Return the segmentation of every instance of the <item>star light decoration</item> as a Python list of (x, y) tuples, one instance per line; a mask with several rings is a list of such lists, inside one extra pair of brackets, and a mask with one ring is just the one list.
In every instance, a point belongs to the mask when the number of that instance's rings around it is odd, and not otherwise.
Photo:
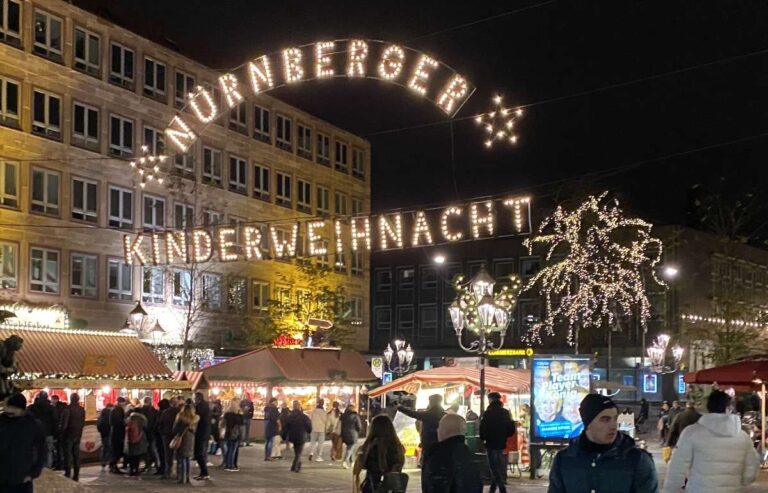
[[(563, 321), (568, 324), (568, 344), (574, 345), (574, 335), (579, 330), (613, 325), (619, 317), (632, 315), (636, 309), (641, 325), (645, 328), (650, 317), (650, 303), (646, 294), (644, 272), (648, 271), (653, 281), (662, 287), (667, 285), (656, 276), (655, 268), (662, 258), (662, 241), (651, 236), (652, 224), (637, 218), (625, 218), (617, 200), (606, 200), (607, 191), (596, 197), (591, 196), (575, 210), (569, 212), (560, 205), (552, 215), (543, 221), (534, 237), (523, 242), (531, 254), (537, 246), (545, 247), (548, 265), (528, 280), (525, 289), (538, 285), (540, 294), (545, 297), (545, 314), (543, 320), (533, 324), (524, 338), (528, 343), (541, 343), (541, 330), (552, 336), (556, 322)], [(562, 260), (552, 262), (555, 253), (564, 253)]]
[(517, 143), (518, 137), (513, 132), (515, 122), (521, 118), (523, 113), (522, 108), (513, 109), (502, 107), (502, 95), (496, 95), (493, 99), (494, 109), (487, 113), (477, 115), (475, 118), (477, 124), (483, 126), (487, 136), (484, 145), (490, 149), (495, 141), (505, 141), (511, 144)]
[(140, 178), (140, 187), (144, 189), (148, 182), (156, 181), (161, 185), (164, 181), (163, 177), (158, 176), (161, 170), (161, 166), (166, 160), (168, 156), (162, 155), (155, 155), (151, 154), (148, 146), (145, 145), (141, 147), (143, 156), (139, 159), (130, 161), (130, 166), (136, 170)]

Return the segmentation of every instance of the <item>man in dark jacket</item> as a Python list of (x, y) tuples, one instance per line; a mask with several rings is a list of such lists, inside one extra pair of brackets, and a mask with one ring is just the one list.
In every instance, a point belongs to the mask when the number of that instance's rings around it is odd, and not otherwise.
[(693, 424), (697, 423), (701, 415), (695, 409), (693, 401), (687, 401), (685, 411), (678, 414), (672, 422), (668, 436), (666, 445), (672, 448), (676, 447), (680, 435), (685, 428)]
[(618, 431), (618, 408), (610, 398), (595, 394), (588, 394), (581, 402), (579, 410), (585, 428), (580, 436), (571, 440), (568, 447), (557, 453), (551, 467), (548, 493), (586, 493), (593, 491), (604, 493), (658, 493), (659, 489), (657, 476), (653, 460), (647, 452), (636, 447), (634, 439)]
[(57, 428), (57, 424), (55, 420), (54, 413), (47, 392), (41, 390), (28, 411), (41, 425), (45, 437), (46, 451), (45, 463), (46, 467), (53, 467), (53, 455), (55, 444), (55, 436)]
[(97, 422), (97, 429), (101, 438), (101, 445), (100, 462), (103, 470), (110, 461), (111, 453), (110, 441), (111, 439), (111, 431), (110, 418), (111, 412), (114, 406), (111, 402), (107, 402), (105, 406), (100, 413)]
[[(429, 403), (428, 408), (424, 411), (418, 411), (412, 410), (403, 406), (397, 406), (397, 410), (408, 416), (421, 421), (421, 425), (420, 438), (422, 450), (422, 461), (423, 465), (430, 448), (438, 442), (437, 432), (440, 421), (445, 414), (445, 411), (442, 406), (442, 396), (438, 394), (434, 394), (429, 397)], [(426, 477), (422, 473), (422, 492), (427, 492), (425, 483)]]
[(67, 410), (68, 419), (66, 428), (63, 432), (62, 437), (64, 443), (63, 450), (64, 454), (63, 465), (66, 477), (70, 477), (70, 472), (74, 481), (79, 481), (80, 463), (80, 443), (85, 423), (85, 411), (79, 402), (79, 395), (73, 392), (70, 397), (70, 403)]
[(278, 435), (279, 431), (279, 418), (280, 414), (277, 408), (277, 398), (271, 398), (264, 410), (264, 424), (265, 446), (265, 461), (269, 461), (272, 460), (272, 452), (274, 441), (274, 437)]
[(54, 438), (54, 445), (53, 468), (57, 470), (65, 470), (65, 435), (68, 419), (68, 407), (65, 403), (61, 401), (57, 395), (50, 396), (50, 399), (52, 412), (55, 425)]
[(422, 471), (422, 490), (428, 493), (482, 493), (483, 487), (481, 479), (468, 447), (465, 443), (465, 436), (466, 420), (457, 414), (447, 414), (440, 420), (437, 432), (439, 441), (431, 446), (424, 458), (424, 467)]
[(210, 479), (207, 467), (207, 456), (211, 431), (211, 417), (210, 408), (208, 403), (201, 392), (196, 392), (194, 397), (195, 401), (195, 408), (199, 421), (195, 433), (194, 455), (200, 469), (200, 474), (193, 479), (198, 480), (206, 480)]
[(110, 472), (117, 474), (122, 474), (118, 466), (118, 462), (123, 455), (125, 432), (125, 412), (126, 400), (123, 396), (117, 398), (117, 403), (112, 410), (110, 414), (110, 425), (111, 429), (110, 436), (111, 451), (110, 468)]
[(300, 473), (301, 465), (301, 455), (308, 436), (312, 431), (311, 419), (304, 413), (299, 402), (295, 400), (293, 402), (293, 409), (287, 418), (282, 433), (283, 439), (292, 443), (294, 448), (294, 458), (290, 471)]
[(506, 493), (505, 481), (507, 464), (504, 455), (507, 438), (515, 434), (515, 426), (508, 410), (503, 407), (501, 396), (498, 392), (488, 393), (489, 404), (482, 416), (480, 424), (480, 437), (485, 445), (490, 473), (490, 493), (495, 492), (497, 488), (502, 493)]
[(169, 399), (169, 407), (163, 411), (159, 418), (158, 431), (162, 437), (163, 441), (163, 452), (165, 456), (165, 467), (162, 478), (170, 478), (173, 469), (174, 455), (175, 450), (170, 448), (170, 443), (175, 435), (173, 431), (176, 418), (181, 409), (176, 398)]
[(240, 407), (243, 413), (244, 426), (244, 430), (242, 436), (242, 441), (241, 446), (250, 446), (250, 429), (254, 414), (254, 404), (248, 397), (244, 397), (240, 403)]
[(151, 397), (144, 397), (143, 406), (136, 410), (140, 413), (147, 419), (147, 424), (145, 432), (148, 445), (145, 463), (145, 470), (149, 470), (154, 464), (160, 471), (158, 452), (156, 445), (156, 431), (159, 414), (158, 410), (153, 407)]
[(10, 493), (33, 493), (33, 480), (39, 476), (45, 464), (47, 453), (45, 435), (38, 421), (26, 411), (26, 400), (22, 394), (14, 394), (8, 399), (5, 410), (0, 416), (0, 491)]

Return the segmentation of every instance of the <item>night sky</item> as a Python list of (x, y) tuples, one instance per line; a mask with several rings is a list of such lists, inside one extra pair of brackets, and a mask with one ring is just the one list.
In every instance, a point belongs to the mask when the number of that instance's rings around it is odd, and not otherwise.
[[(509, 105), (529, 105), (516, 130), (520, 139), (516, 146), (499, 145), (488, 151), (483, 145), (483, 131), (470, 119), (450, 123), (435, 106), (410, 94), (406, 89), (371, 80), (308, 82), (273, 92), (275, 96), (343, 128), (367, 137), (373, 146), (373, 210), (446, 202), (452, 199), (528, 190), (539, 200), (561, 199), (576, 189), (617, 191), (631, 211), (661, 223), (684, 221), (690, 185), (725, 180), (725, 186), (736, 195), (755, 189), (762, 191), (768, 183), (768, 3), (761, 1), (592, 1), (570, 2), (505, 1), (491, 2), (402, 1), (365, 2), (339, 1), (290, 2), (173, 0), (113, 0), (108, 7), (95, 0), (75, 0), (77, 5), (102, 4), (99, 11), (119, 24), (157, 41), (160, 33), (181, 52), (217, 69), (228, 70), (258, 55), (318, 40), (358, 37), (398, 42), (425, 52), (450, 65), (473, 82), (478, 89), (459, 114), (458, 119), (490, 110), (492, 95), (501, 93)], [(427, 123), (440, 123), (416, 129), (380, 133)], [(498, 17), (458, 29), (451, 28), (494, 16)], [(532, 8), (516, 13), (502, 14), (528, 6)], [(742, 141), (726, 146), (716, 145), (733, 140)], [(688, 152), (710, 146), (706, 151)]]

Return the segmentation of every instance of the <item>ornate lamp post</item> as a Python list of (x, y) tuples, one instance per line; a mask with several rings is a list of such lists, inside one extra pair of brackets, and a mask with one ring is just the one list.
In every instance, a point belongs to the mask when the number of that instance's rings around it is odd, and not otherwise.
[(647, 348), (647, 353), (651, 363), (651, 371), (663, 374), (675, 372), (679, 367), (684, 353), (684, 349), (678, 345), (673, 346), (671, 350), (674, 361), (674, 367), (666, 366), (667, 352), (670, 340), (670, 336), (661, 333), (654, 341), (651, 346)]
[(383, 353), (384, 359), (390, 372), (396, 374), (399, 378), (412, 369), (411, 365), (414, 356), (414, 352), (409, 344), (407, 344), (405, 340), (397, 339), (392, 343), (387, 345)]
[(132, 324), (137, 333), (142, 333), (143, 325), (147, 315), (147, 312), (143, 308), (140, 301), (138, 301), (135, 307), (129, 313), (129, 317)]
[[(448, 307), (459, 345), (465, 352), (478, 354), (480, 358), (480, 410), (482, 415), (485, 404), (485, 374), (486, 358), (489, 352), (502, 347), (511, 318), (511, 313), (521, 289), (521, 282), (517, 275), (509, 275), (511, 286), (504, 286), (501, 290), (494, 293), (495, 280), (483, 267), (468, 284), (462, 284), (463, 276), (457, 276), (453, 283), (458, 298)], [(465, 336), (469, 341), (465, 343)]]

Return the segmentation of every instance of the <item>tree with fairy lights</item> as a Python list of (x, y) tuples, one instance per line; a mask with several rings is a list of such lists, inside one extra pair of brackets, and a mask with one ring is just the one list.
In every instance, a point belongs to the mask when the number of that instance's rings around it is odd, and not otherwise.
[(662, 260), (662, 242), (651, 236), (652, 225), (642, 219), (625, 217), (617, 200), (607, 198), (608, 192), (597, 196), (591, 196), (574, 210), (567, 210), (561, 206), (542, 222), (535, 236), (523, 242), (532, 255), (537, 248), (544, 251), (546, 266), (526, 282), (525, 291), (536, 287), (545, 300), (545, 313), (542, 320), (533, 324), (524, 338), (530, 343), (541, 343), (541, 330), (551, 337), (556, 323), (565, 322), (568, 328), (568, 343), (579, 350), (579, 331), (613, 326), (623, 317), (636, 316), (644, 329), (651, 315), (649, 302), (645, 288), (645, 272), (649, 273), (653, 283), (664, 284), (656, 275), (654, 267)]

